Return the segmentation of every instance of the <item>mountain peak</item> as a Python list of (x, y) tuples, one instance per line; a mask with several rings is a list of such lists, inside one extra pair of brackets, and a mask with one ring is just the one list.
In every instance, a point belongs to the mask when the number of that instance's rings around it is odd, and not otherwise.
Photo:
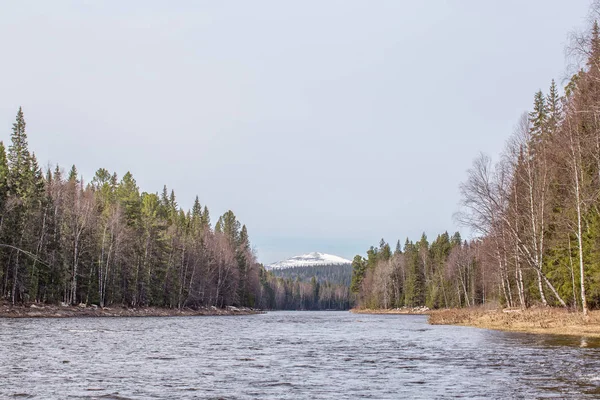
[(351, 261), (341, 257), (334, 255), (318, 252), (314, 252), (292, 257), (281, 261), (279, 261), (266, 266), (267, 270), (273, 269), (314, 266), (335, 265), (351, 264)]

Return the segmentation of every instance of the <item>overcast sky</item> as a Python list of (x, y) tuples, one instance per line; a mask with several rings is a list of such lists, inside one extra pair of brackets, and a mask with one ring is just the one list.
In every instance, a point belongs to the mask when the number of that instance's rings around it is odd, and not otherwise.
[(3, 2), (0, 6), (0, 140), (8, 141), (18, 106), (24, 106), (30, 146), (42, 164), (58, 163), (67, 170), (74, 163), (87, 181), (100, 166), (122, 175), (131, 170), (142, 191), (160, 192), (164, 183), (175, 190), (180, 205), (189, 209), (196, 194), (210, 209), (213, 222), (230, 208), (247, 227), (260, 261), (267, 263), (314, 250), (351, 258), (384, 238), (389, 241), (417, 239), (424, 230), (432, 240), (439, 233), (459, 229), (452, 217), (459, 204), (458, 186), (478, 151), (496, 155), (523, 111), (531, 107), (534, 91), (547, 88), (554, 77), (564, 86), (567, 34), (585, 23), (589, 1), (479, 1), (270, 1), (37, 1)]

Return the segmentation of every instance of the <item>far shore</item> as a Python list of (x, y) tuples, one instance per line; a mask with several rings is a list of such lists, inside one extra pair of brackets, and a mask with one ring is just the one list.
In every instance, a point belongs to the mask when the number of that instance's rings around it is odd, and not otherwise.
[(403, 308), (385, 309), (365, 309), (355, 308), (348, 310), (352, 313), (359, 314), (390, 314), (413, 315), (426, 315), (430, 314), (431, 310), (426, 307), (417, 307), (413, 308), (409, 307), (401, 307)]
[(474, 307), (461, 309), (443, 309), (431, 311), (428, 322), (433, 325), (457, 325), (505, 331), (541, 334), (564, 335), (600, 338), (600, 310), (590, 311), (588, 317), (584, 317), (582, 313), (562, 308), (542, 307), (529, 308), (524, 310), (518, 309), (488, 309)]
[(224, 308), (210, 307), (173, 309), (156, 307), (136, 307), (112, 306), (103, 308), (95, 306), (84, 306), (39, 304), (35, 303), (19, 305), (13, 305), (6, 303), (0, 303), (0, 318), (62, 318), (85, 317), (165, 317), (188, 316), (217, 316), (246, 315), (261, 314), (265, 311), (255, 309), (240, 307), (241, 308), (231, 306)]
[(506, 331), (539, 334), (564, 335), (600, 338), (600, 310), (590, 311), (586, 319), (582, 313), (562, 308), (544, 307), (535, 307), (523, 310), (519, 309), (492, 309), (480, 307), (443, 309), (430, 310), (426, 307), (420, 307), (414, 308), (404, 307), (393, 309), (351, 309), (350, 312), (358, 314), (423, 315), (429, 315), (428, 322), (433, 325), (452, 325), (467, 326), (479, 328)]

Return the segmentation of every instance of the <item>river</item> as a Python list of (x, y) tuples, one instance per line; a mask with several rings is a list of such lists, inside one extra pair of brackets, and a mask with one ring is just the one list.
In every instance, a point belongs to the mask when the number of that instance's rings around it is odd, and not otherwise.
[(472, 398), (502, 399), (513, 398), (600, 398), (600, 340), (499, 332), (465, 327), (428, 325), (425, 316), (388, 315), (356, 315), (345, 312), (273, 312), (262, 315), (206, 317), (31, 319), (0, 319), (0, 398), (62, 399), (67, 398), (130, 399), (166, 398), (199, 399), (329, 399), (352, 398), (391, 399)]

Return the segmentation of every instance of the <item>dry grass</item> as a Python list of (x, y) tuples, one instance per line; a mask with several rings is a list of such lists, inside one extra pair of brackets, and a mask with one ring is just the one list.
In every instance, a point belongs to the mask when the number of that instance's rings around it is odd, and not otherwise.
[(470, 308), (466, 309), (448, 309), (431, 311), (429, 318), (429, 324), (450, 325), (460, 325), (499, 330), (520, 332), (567, 335), (594, 337), (600, 337), (600, 310), (590, 312), (588, 318), (584, 318), (581, 312), (573, 312), (568, 310), (555, 308), (533, 308), (525, 310), (515, 309), (504, 309), (488, 310), (481, 308)]

